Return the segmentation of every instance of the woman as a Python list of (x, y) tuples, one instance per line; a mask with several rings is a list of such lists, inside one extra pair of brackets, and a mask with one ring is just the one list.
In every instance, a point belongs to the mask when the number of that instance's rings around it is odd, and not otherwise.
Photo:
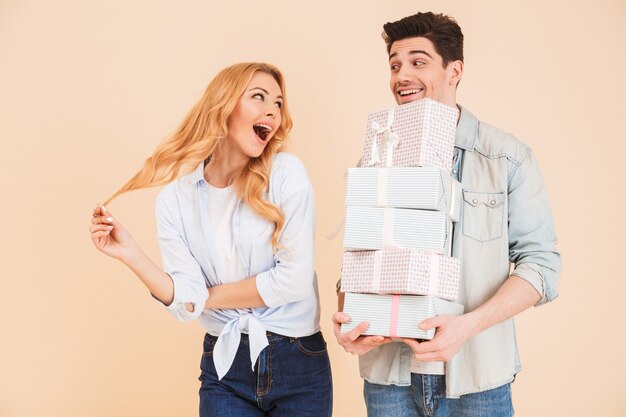
[[(202, 98), (191, 111), (173, 137), (159, 146), (137, 174), (104, 204), (126, 191), (169, 183), (159, 194), (156, 204), (157, 225), (163, 264), (163, 271), (145, 255), (122, 225), (101, 205), (95, 206), (90, 234), (97, 249), (127, 265), (174, 316), (184, 321), (198, 318), (206, 331), (201, 367), (200, 416), (330, 416), (332, 399), (330, 367), (325, 342), (319, 330), (319, 304), (314, 266), (315, 205), (311, 186), (303, 164), (294, 156), (281, 152), (293, 123), (286, 106), (284, 80), (278, 69), (268, 64), (242, 63), (224, 69), (212, 80)], [(194, 170), (172, 182), (182, 171)]]

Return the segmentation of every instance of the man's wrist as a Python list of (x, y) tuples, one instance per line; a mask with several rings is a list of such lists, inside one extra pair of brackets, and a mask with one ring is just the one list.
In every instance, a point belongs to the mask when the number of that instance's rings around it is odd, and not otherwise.
[(468, 335), (467, 339), (471, 338), (482, 331), (481, 324), (483, 322), (483, 318), (479, 310), (475, 310), (465, 314), (461, 316), (461, 319), (464, 320), (465, 327), (468, 331)]

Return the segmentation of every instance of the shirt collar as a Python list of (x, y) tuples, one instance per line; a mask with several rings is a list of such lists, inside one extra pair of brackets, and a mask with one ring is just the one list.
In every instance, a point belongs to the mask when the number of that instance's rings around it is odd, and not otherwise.
[(204, 161), (201, 161), (196, 169), (189, 174), (189, 179), (190, 183), (194, 184), (194, 185), (203, 180), (204, 180)]
[(467, 150), (472, 151), (474, 148), (476, 138), (478, 130), (478, 119), (465, 108), (457, 104), (457, 105), (460, 110), (460, 115), (456, 131), (455, 146)]

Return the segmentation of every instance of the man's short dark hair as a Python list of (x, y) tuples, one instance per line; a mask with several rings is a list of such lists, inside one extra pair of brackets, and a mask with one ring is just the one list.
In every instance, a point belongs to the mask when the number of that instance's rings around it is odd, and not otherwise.
[(449, 62), (458, 60), (463, 61), (463, 34), (460, 27), (453, 18), (443, 14), (435, 14), (431, 12), (421, 13), (406, 17), (397, 21), (384, 24), (382, 36), (386, 43), (387, 47), (387, 52), (390, 53), (391, 47), (394, 42), (408, 38), (417, 37), (423, 37), (429, 40), (433, 43), (435, 50), (442, 58), (444, 67), (447, 67)]

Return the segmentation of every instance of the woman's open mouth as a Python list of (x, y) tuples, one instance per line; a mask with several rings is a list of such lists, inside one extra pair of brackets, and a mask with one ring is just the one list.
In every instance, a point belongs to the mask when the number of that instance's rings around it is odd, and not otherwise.
[(273, 129), (269, 126), (264, 124), (259, 123), (254, 125), (253, 124), (253, 129), (260, 140), (264, 142), (267, 138), (272, 130)]

